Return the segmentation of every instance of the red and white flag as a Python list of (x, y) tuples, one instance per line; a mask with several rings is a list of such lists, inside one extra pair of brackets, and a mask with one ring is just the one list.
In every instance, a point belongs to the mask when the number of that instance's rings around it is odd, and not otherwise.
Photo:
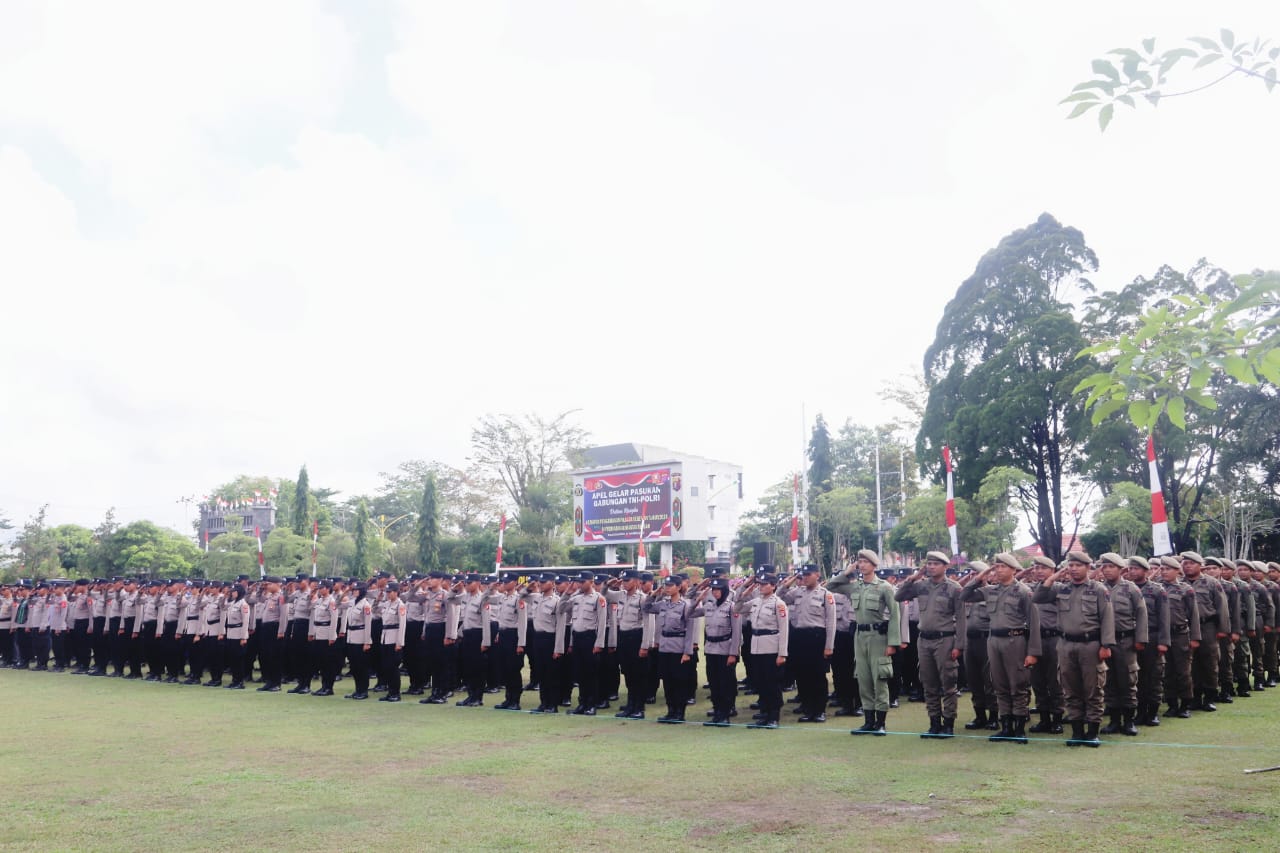
[(260, 571), (260, 577), (265, 577), (265, 566), (262, 541), (259, 527), (255, 526), (254, 530), (254, 534), (257, 541), (258, 555), (258, 560)]
[(1158, 473), (1153, 440), (1149, 434), (1147, 441), (1147, 455), (1152, 507), (1152, 519), (1153, 553), (1157, 556), (1167, 555), (1173, 553), (1164, 501)]
[(313, 520), (313, 539), (312, 558), (313, 562), (312, 571), (312, 576), (314, 579), (317, 575), (318, 551), (318, 520)]
[(204, 532), (204, 549), (205, 553), (208, 553), (209, 547), (209, 531), (206, 529)]
[(953, 560), (958, 559), (959, 555), (958, 537), (954, 497), (953, 468), (949, 446), (944, 446), (942, 450), (946, 473), (946, 493), (945, 516), (950, 538), (951, 549)]
[(503, 545), (504, 533), (508, 522), (504, 512), (500, 519), (500, 527), (495, 562), (495, 570), (501, 569), (503, 558)]

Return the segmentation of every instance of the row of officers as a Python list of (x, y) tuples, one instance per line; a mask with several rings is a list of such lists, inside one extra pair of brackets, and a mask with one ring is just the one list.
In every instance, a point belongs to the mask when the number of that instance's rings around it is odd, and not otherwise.
[[(799, 723), (825, 722), (828, 702), (836, 701), (838, 716), (864, 716), (855, 734), (885, 734), (897, 655), (910, 654), (930, 719), (927, 739), (953, 737), (962, 672), (976, 712), (967, 729), (992, 728), (994, 741), (1025, 742), (1033, 688), (1040, 720), (1030, 732), (1061, 733), (1064, 720), (1072, 727), (1068, 745), (1098, 745), (1098, 733), (1137, 735), (1136, 725), (1158, 726), (1160, 700), (1168, 702), (1165, 716), (1183, 717), (1276, 684), (1280, 565), (1199, 556), (1144, 558), (1071, 552), (1061, 568), (1041, 557), (1025, 568), (1009, 553), (956, 570), (945, 552), (930, 551), (920, 571), (900, 576), (880, 569), (876, 553), (866, 549), (825, 585), (814, 565), (782, 578), (768, 566), (741, 584), (719, 575), (695, 584), (682, 574), (659, 580), (649, 573), (462, 576), (435, 573), (398, 582), (385, 573), (370, 582), (269, 577), (257, 582), (142, 581), (129, 579), (23, 584), (0, 588), (0, 655), (9, 666), (189, 684), (244, 689), (258, 667), (261, 692), (276, 692), (293, 682), (291, 693), (331, 696), (345, 659), (356, 688), (347, 698), (401, 701), (402, 670), (422, 703), (483, 707), (485, 693), (506, 691), (499, 710), (520, 710), (523, 691), (537, 691), (536, 713), (594, 714), (627, 689), (618, 717), (643, 719), (661, 684), (667, 709), (658, 722), (680, 723), (695, 697), (700, 656), (712, 698), (707, 725), (729, 726), (740, 686), (757, 695), (752, 727), (776, 728), (782, 715), (784, 686), (794, 682)], [(739, 658), (748, 678), (737, 681)]]

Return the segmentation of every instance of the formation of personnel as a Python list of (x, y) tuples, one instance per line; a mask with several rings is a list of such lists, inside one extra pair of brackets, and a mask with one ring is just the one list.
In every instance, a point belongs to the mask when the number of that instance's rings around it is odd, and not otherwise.
[(783, 575), (767, 565), (740, 583), (715, 573), (701, 581), (629, 570), (617, 574), (512, 571), (498, 576), (434, 573), (398, 581), (385, 572), (370, 580), (266, 577), (225, 582), (126, 578), (17, 583), (0, 589), (0, 663), (8, 667), (241, 690), (256, 680), (258, 691), (333, 696), (345, 665), (355, 688), (345, 698), (400, 702), (403, 693), (429, 703), (483, 708), (486, 694), (504, 693), (498, 710), (521, 711), (524, 692), (537, 693), (531, 713), (593, 715), (626, 696), (615, 717), (642, 720), (661, 690), (667, 708), (658, 723), (681, 723), (696, 698), (701, 653), (711, 700), (706, 726), (730, 726), (740, 694), (757, 696), (749, 728), (778, 728), (791, 684), (799, 723), (824, 723), (832, 702), (837, 716), (863, 716), (853, 734), (883, 735), (900, 690), (915, 683), (930, 719), (924, 738), (953, 738), (960, 692), (967, 687), (976, 713), (966, 729), (991, 729), (993, 741), (1027, 743), (1026, 732), (1058, 734), (1069, 723), (1068, 745), (1098, 746), (1100, 734), (1138, 735), (1137, 726), (1158, 726), (1161, 700), (1167, 717), (1184, 718), (1276, 685), (1280, 564), (1199, 556), (1147, 558), (1071, 551), (1061, 566), (1039, 556), (1026, 568), (1010, 553), (957, 569), (944, 551), (930, 551), (920, 571), (881, 569), (876, 552), (865, 550), (824, 585), (816, 565)]

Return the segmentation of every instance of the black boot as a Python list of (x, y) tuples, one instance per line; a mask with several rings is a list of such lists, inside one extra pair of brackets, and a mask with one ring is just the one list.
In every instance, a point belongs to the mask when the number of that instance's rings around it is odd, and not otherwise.
[(1053, 734), (1059, 734), (1063, 733), (1063, 714), (1055, 712), (1051, 716), (1051, 721), (1052, 725), (1050, 731)]
[(1101, 729), (1101, 733), (1111, 735), (1120, 733), (1121, 729), (1121, 713), (1120, 709), (1114, 708), (1108, 708), (1107, 713), (1110, 718), (1109, 724)]
[(1072, 747), (1082, 745), (1084, 738), (1084, 724), (1082, 721), (1070, 720), (1071, 731), (1071, 735), (1065, 742), (1065, 746)]
[(985, 729), (987, 721), (986, 712), (984, 708), (975, 708), (975, 718), (963, 726), (967, 730), (974, 730)]
[(942, 720), (942, 730), (938, 736), (940, 738), (952, 738), (955, 736), (954, 731), (955, 718), (943, 717)]
[(869, 733), (873, 735), (883, 736), (887, 733), (885, 728), (887, 712), (880, 711), (870, 712), (875, 714), (875, 726)]
[(1251, 697), (1249, 680), (1243, 679), (1238, 681), (1236, 687), (1236, 695), (1241, 698), (1249, 698)]
[(860, 727), (849, 732), (854, 735), (862, 735), (871, 734), (875, 728), (876, 724), (877, 712), (867, 709), (864, 712), (864, 724)]
[(1027, 744), (1028, 740), (1026, 736), (1026, 724), (1030, 716), (1015, 716), (1011, 718), (1012, 722), (1011, 737), (1012, 742), (1022, 744)]
[(1001, 741), (1012, 737), (1012, 723), (1013, 717), (1009, 715), (999, 717), (1000, 729), (996, 734), (989, 736), (989, 741)]
[(1095, 748), (1099, 747), (1101, 743), (1098, 736), (1099, 732), (1099, 723), (1096, 722), (1086, 723), (1086, 728), (1085, 737), (1082, 742), (1084, 746)]
[(1191, 716), (1187, 700), (1183, 698), (1179, 698), (1171, 705), (1170, 710), (1166, 711), (1166, 716), (1183, 719), (1187, 719)]
[(930, 727), (928, 731), (920, 735), (921, 738), (935, 738), (942, 734), (942, 717), (930, 717)]
[[(1215, 691), (1203, 691), (1203, 698), (1199, 709), (1206, 712), (1215, 712), (1217, 709), (1213, 702), (1215, 698)], [(1220, 701), (1228, 701), (1225, 699), (1220, 699)]]
[(1130, 708), (1122, 709), (1122, 724), (1120, 729), (1120, 733), (1127, 736), (1138, 736), (1138, 731), (1135, 725), (1135, 709)]
[(1048, 733), (1052, 731), (1051, 712), (1047, 710), (1041, 710), (1039, 713), (1040, 721), (1034, 725), (1030, 726), (1028, 730), (1033, 733)]

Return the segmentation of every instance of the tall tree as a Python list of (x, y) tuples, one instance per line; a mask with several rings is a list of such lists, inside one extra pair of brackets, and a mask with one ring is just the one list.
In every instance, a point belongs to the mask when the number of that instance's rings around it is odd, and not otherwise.
[(428, 473), (423, 481), (422, 496), (417, 522), (417, 560), (419, 569), (423, 571), (434, 571), (440, 567), (440, 540), (436, 487), (436, 479), (434, 473)]
[(498, 477), (514, 504), (521, 509), (530, 506), (530, 487), (545, 486), (554, 474), (580, 464), (579, 454), (586, 444), (588, 433), (572, 421), (576, 409), (562, 413), (549, 420), (533, 414), (517, 418), (509, 415), (485, 415), (471, 433), (472, 458), (475, 463), (491, 471)]
[(823, 415), (819, 413), (816, 417), (808, 447), (809, 468), (808, 477), (812, 497), (829, 491), (833, 488), (834, 460), (832, 455), (831, 436)]
[(924, 373), (930, 389), (926, 412), (917, 441), (917, 454), (941, 478), (941, 446), (950, 445), (959, 461), (956, 472), (957, 494), (966, 497), (975, 495), (987, 470), (999, 465), (1011, 465), (1033, 477), (1036, 503), (1034, 533), (1045, 555), (1060, 559), (1063, 529), (1062, 500), (1065, 464), (1087, 431), (1087, 422), (1073, 390), (1093, 366), (1087, 359), (1075, 359), (1085, 342), (1069, 301), (1078, 293), (1094, 289), (1083, 275), (1097, 267), (1097, 259), (1078, 230), (1064, 226), (1046, 212), (1033, 224), (1010, 234), (986, 254), (946, 307), (935, 338), (924, 358)]
[(358, 578), (365, 578), (369, 575), (370, 539), (369, 533), (370, 521), (367, 502), (361, 499), (356, 509), (354, 539), (354, 552), (351, 563), (352, 575)]
[(298, 536), (307, 536), (309, 532), (309, 514), (311, 495), (307, 470), (304, 463), (299, 472), (295, 488), (293, 510), (291, 525), (294, 534)]

